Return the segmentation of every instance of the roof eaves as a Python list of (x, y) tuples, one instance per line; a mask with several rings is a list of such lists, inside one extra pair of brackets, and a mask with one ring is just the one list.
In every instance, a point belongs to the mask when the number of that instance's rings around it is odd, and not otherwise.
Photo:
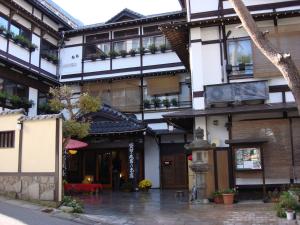
[(0, 112), (0, 116), (12, 115), (19, 114), (23, 114), (23, 115), (25, 114), (25, 110), (23, 109), (15, 109), (13, 110), (7, 110)]

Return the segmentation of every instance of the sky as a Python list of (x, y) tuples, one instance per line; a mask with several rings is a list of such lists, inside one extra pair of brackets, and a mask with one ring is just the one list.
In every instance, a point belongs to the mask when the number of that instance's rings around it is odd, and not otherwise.
[(57, 4), (77, 19), (78, 19), (86, 25), (98, 23), (105, 22), (125, 8), (130, 9), (144, 15), (156, 14), (166, 12), (181, 10), (181, 8), (178, 0), (52, 0)]

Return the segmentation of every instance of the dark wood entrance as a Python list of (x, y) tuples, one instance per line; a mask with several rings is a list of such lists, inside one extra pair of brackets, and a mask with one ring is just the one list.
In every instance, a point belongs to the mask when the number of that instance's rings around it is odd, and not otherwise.
[(177, 188), (184, 189), (188, 188), (188, 176), (187, 157), (185, 153), (184, 152), (184, 144), (162, 144), (161, 147), (161, 178), (162, 188), (166, 189)]

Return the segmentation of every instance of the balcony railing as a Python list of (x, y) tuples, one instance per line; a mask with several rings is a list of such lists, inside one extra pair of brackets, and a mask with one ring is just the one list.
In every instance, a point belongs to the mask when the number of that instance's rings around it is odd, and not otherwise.
[(267, 81), (257, 81), (253, 82), (249, 82), (235, 83), (216, 85), (205, 86), (205, 99), (207, 107), (210, 107), (222, 103), (233, 103), (238, 104), (244, 102), (255, 101), (259, 100), (260, 101), (266, 101), (269, 97), (269, 91)]

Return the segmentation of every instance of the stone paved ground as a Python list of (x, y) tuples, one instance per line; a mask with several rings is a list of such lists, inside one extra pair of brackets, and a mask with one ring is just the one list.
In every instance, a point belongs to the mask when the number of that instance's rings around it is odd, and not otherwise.
[(243, 202), (229, 206), (212, 204), (204, 205), (194, 205), (189, 203), (187, 193), (184, 198), (179, 199), (175, 197), (175, 191), (166, 191), (152, 190), (148, 193), (119, 193), (105, 192), (96, 196), (85, 195), (80, 197), (85, 203), (86, 218), (96, 222), (94, 224), (112, 225), (191, 225), (272, 225), (299, 224), (296, 220), (290, 222), (284, 219), (277, 218), (272, 208), (273, 204), (266, 204), (258, 201), (254, 202)]

